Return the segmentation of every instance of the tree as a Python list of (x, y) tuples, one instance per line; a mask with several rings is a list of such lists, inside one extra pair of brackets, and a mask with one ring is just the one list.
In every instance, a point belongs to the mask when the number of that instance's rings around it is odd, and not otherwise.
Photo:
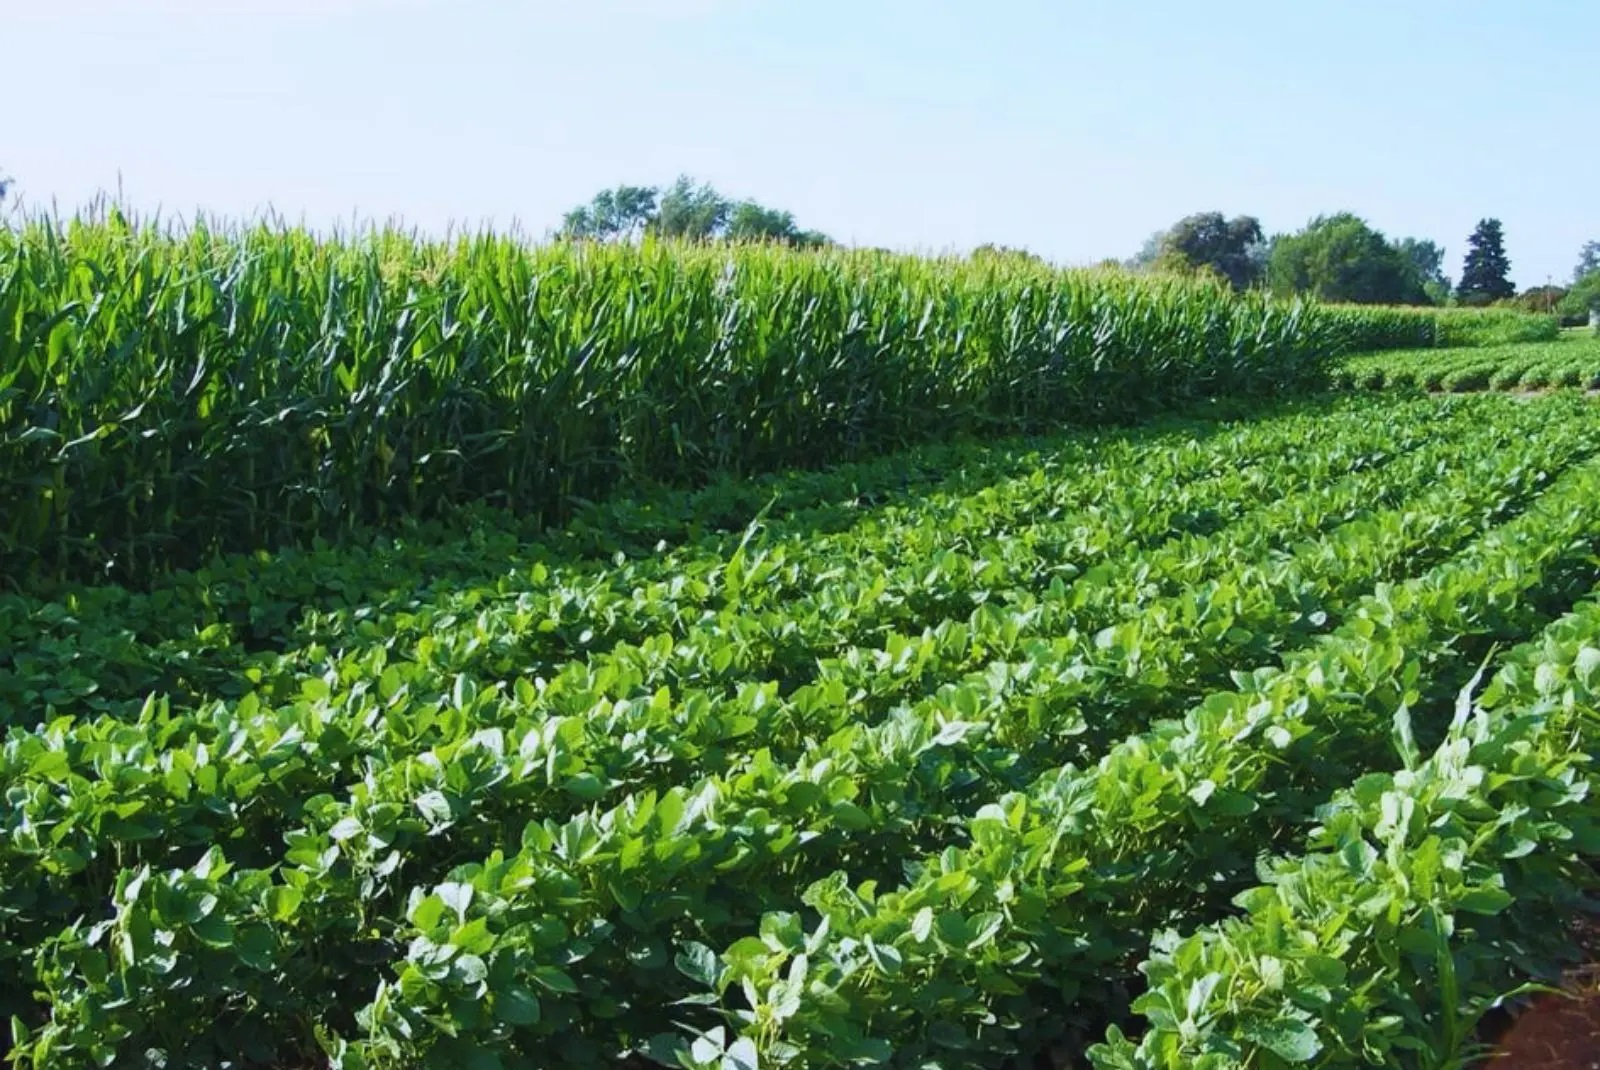
[(1415, 272), (1419, 285), (1432, 303), (1443, 304), (1449, 298), (1452, 288), (1451, 280), (1444, 274), (1443, 265), (1446, 253), (1445, 249), (1433, 241), (1406, 237), (1395, 244), (1398, 251)]
[(1235, 290), (1247, 289), (1257, 281), (1264, 265), (1264, 237), (1259, 221), (1252, 216), (1239, 216), (1229, 221), (1221, 212), (1206, 212), (1189, 215), (1150, 240), (1136, 259), (1136, 263), (1159, 270), (1193, 271), (1209, 269), (1226, 279)]
[(1425, 304), (1429, 300), (1413, 261), (1381, 233), (1350, 212), (1314, 218), (1302, 232), (1277, 237), (1273, 242), (1268, 265), (1268, 280), (1273, 291), (1281, 295), (1310, 294), (1323, 301), (1378, 304)]
[(586, 205), (573, 209), (564, 216), (561, 234), (566, 237), (580, 239), (607, 240), (621, 237), (632, 238), (642, 232), (656, 214), (657, 190), (651, 187), (621, 185), (613, 189), (601, 191)]
[(1516, 291), (1509, 279), (1510, 263), (1505, 251), (1502, 225), (1498, 219), (1488, 218), (1480, 221), (1468, 240), (1468, 251), (1464, 260), (1461, 281), (1457, 291), (1458, 296), (1465, 304), (1484, 304), (1514, 296)]
[(1167, 231), (1157, 231), (1147, 238), (1139, 251), (1124, 264), (1127, 269), (1135, 271), (1141, 271), (1153, 269), (1160, 257), (1162, 243)]
[(973, 248), (970, 259), (975, 262), (1002, 263), (1006, 262), (1036, 264), (1040, 265), (1044, 264), (1043, 258), (1025, 249), (988, 243)]
[(1575, 285), (1587, 276), (1600, 270), (1600, 241), (1589, 241), (1581, 248), (1579, 260), (1572, 276), (1572, 280)]
[(722, 236), (731, 212), (731, 203), (708, 184), (697, 184), (689, 177), (683, 174), (660, 197), (659, 208), (654, 223), (654, 230), (663, 237), (702, 241)]
[(781, 210), (767, 208), (752, 200), (747, 200), (734, 205), (729, 215), (726, 236), (735, 241), (761, 241), (786, 240), (798, 232), (792, 213)]
[(1561, 305), (1568, 293), (1568, 288), (1552, 285), (1531, 287), (1513, 299), (1516, 306), (1530, 313), (1549, 313)]
[(1600, 268), (1597, 268), (1575, 282), (1571, 288), (1563, 298), (1557, 309), (1565, 316), (1574, 318), (1585, 317), (1593, 310), (1600, 310)]
[(663, 237), (697, 241), (726, 240), (779, 242), (798, 247), (816, 247), (831, 244), (829, 237), (817, 231), (800, 229), (791, 212), (767, 208), (750, 199), (735, 204), (707, 184), (698, 184), (684, 175), (663, 191), (655, 187), (622, 185), (599, 193), (588, 203), (565, 213), (559, 236), (579, 240), (631, 240), (649, 232)]
[(832, 243), (821, 232), (800, 230), (791, 212), (767, 208), (752, 200), (746, 200), (733, 206), (728, 217), (725, 235), (729, 240), (746, 242), (757, 241), (775, 242), (800, 247), (816, 247)]
[(0, 204), (4, 201), (9, 192), (14, 180), (2, 171), (0, 171)]

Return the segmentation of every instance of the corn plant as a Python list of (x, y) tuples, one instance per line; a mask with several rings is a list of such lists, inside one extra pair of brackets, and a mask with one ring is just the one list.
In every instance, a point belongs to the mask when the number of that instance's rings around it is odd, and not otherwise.
[(1143, 416), (1199, 396), (1276, 394), (1315, 384), (1332, 352), (1436, 342), (1438, 316), (1385, 310), (1330, 309), (1234, 296), (1210, 284), (1016, 263), (661, 244), (531, 246), (490, 233), (435, 240), (388, 229), (325, 240), (291, 228), (142, 225), (115, 211), (64, 222), (41, 217), (0, 232), (0, 489), (10, 506), (0, 524), (0, 559), (14, 583), (102, 574), (134, 579), (220, 551), (308, 545), (370, 525), (446, 518), (466, 503), (486, 503), (551, 521), (618, 488), (675, 484), (867, 457), (929, 438), (1021, 432)]

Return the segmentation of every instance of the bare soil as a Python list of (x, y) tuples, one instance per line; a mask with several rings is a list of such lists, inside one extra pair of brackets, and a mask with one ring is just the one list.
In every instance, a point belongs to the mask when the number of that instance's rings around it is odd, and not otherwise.
[(1584, 953), (1585, 964), (1569, 972), (1559, 994), (1542, 995), (1514, 1016), (1493, 1039), (1493, 1053), (1483, 1065), (1489, 1070), (1600, 1070), (1600, 918), (1578, 918), (1571, 927), (1572, 939)]

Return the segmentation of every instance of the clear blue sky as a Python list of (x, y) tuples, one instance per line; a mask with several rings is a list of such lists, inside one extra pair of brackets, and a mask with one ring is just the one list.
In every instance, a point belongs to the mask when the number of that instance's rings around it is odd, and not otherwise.
[(615, 182), (664, 183), (681, 171), (795, 213), (802, 224), (863, 245), (962, 250), (986, 241), (1024, 246), (1067, 264), (1131, 255), (1151, 232), (1194, 210), (1257, 214), (1270, 232), (1297, 228), (1317, 212), (1352, 209), (1389, 234), (1432, 238), (1448, 247), (1448, 273), (1458, 277), (1466, 233), (1485, 214), (1504, 220), (1515, 280), (1525, 286), (1569, 275), (1582, 241), (1600, 237), (1600, 11), (1593, 0), (1122, 0), (1092, 3), (1063, 0), (530, 0), (0, 0), (0, 46), (8, 87), (0, 134), (0, 162), (29, 202), (70, 208), (120, 182), (134, 208), (250, 214), (268, 205), (307, 223), (397, 215), (430, 231), (457, 222), (520, 223), (540, 234), (567, 208)]

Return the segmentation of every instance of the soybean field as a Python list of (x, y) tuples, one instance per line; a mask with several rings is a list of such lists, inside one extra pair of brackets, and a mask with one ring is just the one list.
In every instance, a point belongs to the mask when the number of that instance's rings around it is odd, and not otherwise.
[(1563, 388), (1600, 389), (1600, 339), (1587, 331), (1570, 330), (1554, 341), (1416, 350), (1399, 350), (1351, 356), (1334, 375), (1340, 383), (1360, 389), (1413, 388), (1436, 391), (1506, 390), (1531, 391)]

